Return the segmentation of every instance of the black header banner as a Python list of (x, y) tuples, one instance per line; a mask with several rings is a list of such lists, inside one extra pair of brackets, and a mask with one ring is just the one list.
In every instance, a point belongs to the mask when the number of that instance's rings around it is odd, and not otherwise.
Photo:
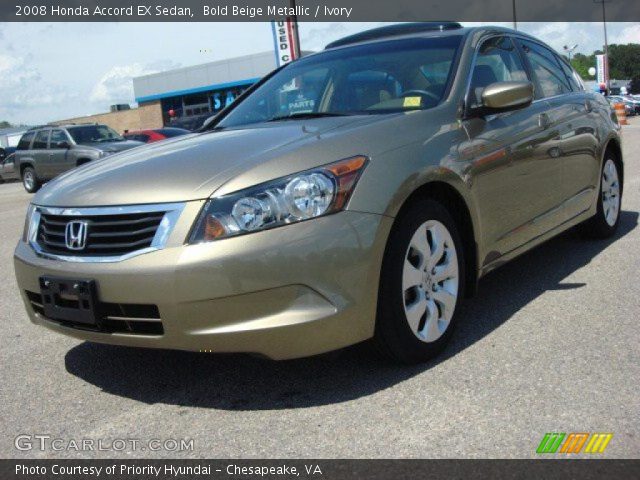
[(505, 22), (515, 21), (522, 22), (592, 22), (602, 21), (604, 16), (608, 22), (629, 22), (640, 21), (640, 1), (636, 0), (395, 0), (391, 1), (357, 0), (254, 0), (19, 0), (11, 1), (3, 0), (0, 5), (0, 21), (23, 22), (137, 22), (141, 21), (170, 22), (259, 21), (280, 20), (296, 14), (298, 21), (389, 21), (393, 22), (454, 20), (459, 21)]

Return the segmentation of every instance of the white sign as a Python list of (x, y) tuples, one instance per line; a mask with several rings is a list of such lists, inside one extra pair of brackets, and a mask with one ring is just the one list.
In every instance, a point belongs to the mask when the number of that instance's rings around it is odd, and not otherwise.
[(289, 19), (285, 21), (272, 21), (272, 27), (274, 44), (277, 60), (277, 66), (279, 67), (294, 60), (298, 57), (298, 53), (296, 51), (294, 38), (295, 34), (294, 30), (295, 26), (293, 20)]
[(608, 75), (605, 59), (605, 54), (597, 55), (596, 54), (597, 69), (596, 67), (597, 73), (597, 82), (600, 84), (607, 83)]

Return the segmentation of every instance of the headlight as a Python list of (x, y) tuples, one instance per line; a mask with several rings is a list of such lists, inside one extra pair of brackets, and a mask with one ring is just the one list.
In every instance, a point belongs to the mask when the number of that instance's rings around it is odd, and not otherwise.
[(33, 227), (35, 206), (32, 204), (30, 204), (27, 211), (24, 225), (22, 239), (24, 242), (28, 242), (33, 234), (34, 226)]
[(363, 156), (358, 156), (255, 186), (241, 191), (210, 199), (206, 204), (196, 223), (190, 238), (190, 243), (206, 242), (294, 223), (340, 211), (345, 207), (368, 160)]

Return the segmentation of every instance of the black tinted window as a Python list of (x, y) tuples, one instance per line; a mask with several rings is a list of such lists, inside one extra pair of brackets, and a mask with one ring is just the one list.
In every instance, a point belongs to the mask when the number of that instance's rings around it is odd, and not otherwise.
[(71, 127), (67, 130), (77, 144), (94, 143), (114, 141), (121, 141), (125, 139), (107, 125), (86, 125), (84, 126)]
[(539, 96), (546, 97), (550, 97), (571, 92), (572, 90), (568, 79), (561, 67), (554, 53), (542, 46), (534, 42), (522, 41), (522, 46), (529, 61), (541, 91)]
[(34, 140), (32, 148), (35, 149), (46, 149), (47, 147), (47, 143), (49, 135), (49, 130), (42, 130), (38, 132), (37, 132), (36, 136)]
[(17, 146), (17, 150), (28, 150), (32, 140), (35, 134), (34, 132), (26, 132), (21, 138)]
[(68, 139), (65, 133), (61, 130), (54, 130), (51, 132), (50, 143), (50, 148), (58, 148), (57, 144), (61, 142), (67, 142), (68, 144)]

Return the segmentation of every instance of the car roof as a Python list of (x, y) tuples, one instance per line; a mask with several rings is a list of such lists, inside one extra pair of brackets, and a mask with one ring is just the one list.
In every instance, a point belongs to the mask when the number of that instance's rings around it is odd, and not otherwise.
[(106, 124), (96, 123), (84, 123), (82, 124), (72, 124), (60, 125), (57, 127), (69, 129), (70, 128), (82, 127), (93, 126), (107, 126)]
[(31, 127), (26, 131), (31, 131), (49, 129), (65, 129), (77, 127), (92, 126), (106, 126), (105, 124), (93, 123), (83, 123), (81, 124), (63, 124), (57, 125), (53, 124), (41, 125)]
[[(494, 33), (501, 33), (521, 36), (543, 44), (539, 39), (520, 31), (500, 26), (489, 26), (466, 27), (454, 22), (426, 22), (422, 23), (395, 24), (364, 31), (339, 39), (326, 45), (325, 50), (330, 50), (358, 45), (363, 45), (383, 41), (416, 38), (427, 38), (449, 36), (467, 36), (471, 34), (478, 36)], [(311, 55), (318, 55), (323, 52), (319, 52)]]
[(188, 132), (190, 131), (183, 128), (175, 127), (159, 127), (161, 128), (149, 129), (135, 130), (131, 130), (125, 133), (125, 135), (138, 134), (151, 133), (174, 132)]
[(153, 132), (155, 132), (155, 130), (153, 129), (143, 129), (141, 130), (131, 130), (127, 131), (124, 135), (138, 134)]

